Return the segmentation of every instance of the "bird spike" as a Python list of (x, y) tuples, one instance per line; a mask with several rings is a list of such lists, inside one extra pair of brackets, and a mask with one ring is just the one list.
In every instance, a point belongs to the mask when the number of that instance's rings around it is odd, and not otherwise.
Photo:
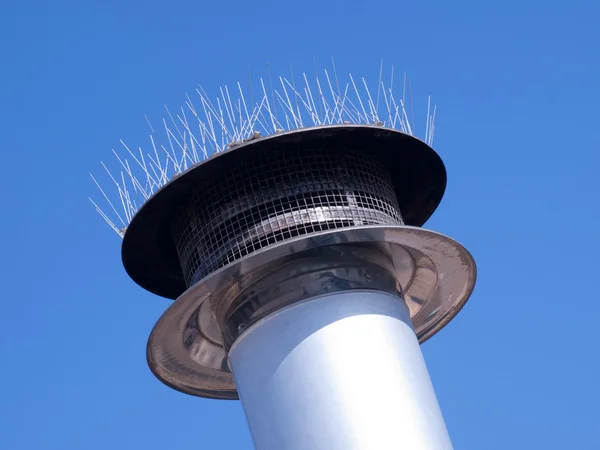
[[(395, 98), (393, 90), (393, 65), (391, 69), (390, 86), (385, 86), (382, 61), (376, 88), (377, 95), (374, 102), (367, 81), (362, 77), (362, 89), (349, 73), (348, 82), (340, 84), (333, 58), (331, 64), (332, 78), (327, 69), (323, 70), (325, 85), (320, 82), (316, 70), (312, 87), (310, 78), (302, 74), (303, 83), (297, 84), (292, 70), (289, 77), (278, 76), (279, 84), (273, 83), (270, 65), (267, 65), (267, 80), (259, 79), (260, 95), (255, 101), (251, 85), (246, 96), (239, 82), (236, 90), (230, 91), (226, 85), (218, 89), (219, 94), (213, 102), (202, 87), (196, 89), (200, 106), (196, 107), (188, 95), (179, 115), (173, 116), (165, 105), (168, 119), (162, 120), (167, 148), (163, 145), (157, 132), (146, 118), (151, 131), (151, 150), (145, 151), (140, 148), (138, 157), (121, 141), (126, 151), (136, 164), (131, 165), (115, 152), (121, 177), (114, 177), (104, 163), (102, 164), (109, 176), (108, 184), (113, 186), (113, 202), (97, 180), (93, 178), (106, 204), (107, 214), (90, 198), (98, 213), (121, 238), (131, 219), (146, 200), (178, 174), (209, 156), (253, 139), (302, 128), (309, 124), (315, 125), (369, 124), (395, 129), (413, 135), (415, 129), (412, 108), (412, 88), (408, 78), (410, 113), (405, 109), (406, 74), (402, 95)], [(428, 97), (424, 142), (431, 146), (433, 142), (436, 109)], [(122, 223), (122, 228), (117, 227), (115, 223)], [(118, 206), (120, 202), (122, 209), (120, 213)]]

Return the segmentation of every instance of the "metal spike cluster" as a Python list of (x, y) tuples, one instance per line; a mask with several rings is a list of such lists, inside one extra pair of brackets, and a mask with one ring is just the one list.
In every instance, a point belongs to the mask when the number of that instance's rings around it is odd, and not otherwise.
[[(325, 70), (321, 80), (316, 72), (313, 81), (302, 73), (302, 83), (297, 85), (292, 72), (289, 79), (280, 76), (274, 85), (269, 69), (267, 83), (260, 78), (260, 97), (255, 102), (249, 85), (249, 102), (240, 83), (231, 91), (226, 85), (219, 89), (220, 95), (212, 102), (202, 86), (195, 90), (199, 100), (195, 105), (187, 94), (185, 104), (174, 116), (165, 105), (168, 118), (162, 120), (165, 135), (162, 141), (148, 120), (152, 151), (132, 150), (122, 140), (123, 156), (112, 150), (121, 166), (117, 175), (101, 162), (118, 194), (118, 202), (111, 200), (94, 176), (90, 175), (110, 208), (108, 215), (91, 198), (90, 200), (103, 219), (122, 237), (129, 223), (141, 205), (175, 176), (214, 153), (222, 151), (249, 140), (285, 131), (314, 126), (350, 124), (369, 124), (396, 129), (413, 136), (413, 127), (408, 115), (405, 100), (407, 78), (405, 73), (401, 97), (394, 94), (394, 70), (392, 66), (389, 86), (384, 83), (382, 63), (377, 89), (372, 91), (363, 77), (358, 84), (350, 73), (346, 82), (341, 84), (332, 60), (332, 71)], [(433, 143), (436, 108), (432, 107), (428, 98), (427, 118), (424, 140), (429, 146)]]

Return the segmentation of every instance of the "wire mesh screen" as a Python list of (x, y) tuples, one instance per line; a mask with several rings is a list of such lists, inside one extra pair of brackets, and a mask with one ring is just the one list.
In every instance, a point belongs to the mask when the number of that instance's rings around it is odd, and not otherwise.
[(302, 150), (295, 153), (286, 148), (259, 153), (241, 151), (234, 165), (219, 174), (218, 178), (206, 179), (196, 188), (187, 204), (178, 212), (173, 223), (172, 231), (186, 283), (189, 287), (216, 270), (267, 246), (299, 236), (337, 228), (376, 224), (387, 225), (399, 225), (403, 223), (389, 173), (383, 164), (363, 153), (341, 149), (326, 149)]

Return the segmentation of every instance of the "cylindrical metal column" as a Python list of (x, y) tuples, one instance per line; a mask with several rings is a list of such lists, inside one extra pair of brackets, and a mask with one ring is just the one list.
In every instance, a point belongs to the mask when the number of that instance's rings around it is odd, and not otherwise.
[(347, 291), (322, 296), (295, 305), (278, 312), (249, 327), (234, 343), (229, 353), (229, 360), (248, 421), (256, 450), (445, 450), (453, 448), (415, 335), (413, 331), (407, 306), (398, 296), (378, 291)]

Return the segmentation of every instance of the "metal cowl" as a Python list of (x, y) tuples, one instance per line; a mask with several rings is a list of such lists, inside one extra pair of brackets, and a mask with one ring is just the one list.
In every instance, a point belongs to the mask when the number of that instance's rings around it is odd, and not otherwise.
[(216, 155), (180, 174), (151, 197), (132, 220), (123, 240), (123, 262), (131, 278), (150, 292), (177, 299), (155, 326), (148, 343), (147, 358), (154, 375), (170, 386), (188, 394), (214, 398), (233, 399), (238, 395), (227, 357), (229, 348), (244, 331), (281, 310), (328, 293), (358, 291), (384, 292), (405, 303), (419, 343), (434, 335), (456, 315), (470, 296), (476, 277), (475, 263), (466, 249), (452, 239), (435, 232), (419, 228), (438, 206), (446, 185), (446, 172), (438, 155), (422, 141), (400, 132), (380, 127), (351, 125), (308, 128), (248, 141)]
[[(190, 203), (210, 196), (212, 189), (221, 189), (214, 200), (222, 200), (225, 192), (221, 185), (229, 187), (240, 194), (244, 194), (244, 183), (269, 183), (267, 175), (284, 175), (286, 165), (307, 163), (317, 175), (329, 174), (323, 180), (306, 178), (298, 181), (296, 188), (309, 188), (304, 192), (293, 192), (291, 196), (278, 192), (289, 180), (283, 180), (283, 186), (270, 185), (273, 207), (278, 208), (277, 199), (300, 203), (325, 197), (319, 204), (345, 208), (346, 213), (351, 210), (350, 199), (341, 199), (342, 203), (335, 204), (340, 191), (366, 187), (365, 195), (372, 198), (373, 190), (382, 194), (374, 200), (389, 204), (379, 209), (379, 213), (401, 215), (402, 220), (376, 219), (375, 223), (401, 224), (421, 226), (435, 210), (442, 198), (446, 183), (446, 173), (443, 163), (433, 149), (418, 139), (395, 130), (374, 126), (338, 125), (300, 129), (253, 140), (216, 154), (175, 177), (148, 200), (131, 220), (123, 239), (122, 258), (126, 271), (136, 283), (155, 294), (174, 299), (185, 291), (194, 277), (186, 279), (180, 259), (182, 249), (177, 247), (173, 233), (188, 224), (175, 224), (174, 219), (183, 209), (193, 207)], [(329, 227), (346, 228), (358, 225), (357, 217), (343, 218), (335, 225), (335, 211), (329, 210), (329, 217), (312, 222), (321, 224), (312, 227), (314, 232), (320, 232)], [(381, 165), (387, 173), (388, 181), (365, 171), (362, 178), (342, 173), (344, 169), (352, 171), (354, 166), (352, 159), (362, 167)], [(240, 195), (227, 206), (234, 209), (236, 200), (243, 209), (244, 195)], [(331, 159), (334, 154), (346, 159), (339, 168)], [(253, 173), (239, 174), (248, 165), (262, 170)], [(261, 218), (270, 211), (263, 210), (256, 213)], [(293, 171), (297, 175), (303, 175), (297, 166)], [(291, 230), (284, 240), (295, 236)], [(394, 196), (398, 207), (390, 203)], [(255, 196), (253, 206), (259, 206)], [(355, 187), (347, 183), (359, 183)], [(206, 210), (199, 215), (210, 213)]]

